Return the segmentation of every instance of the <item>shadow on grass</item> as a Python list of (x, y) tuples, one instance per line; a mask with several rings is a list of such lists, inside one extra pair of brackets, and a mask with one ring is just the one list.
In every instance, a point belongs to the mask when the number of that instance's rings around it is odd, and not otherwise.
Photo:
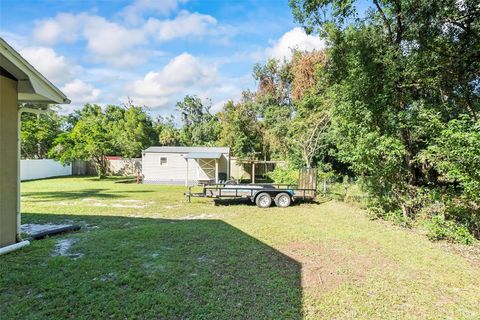
[(123, 198), (127, 197), (132, 194), (139, 193), (143, 194), (152, 192), (154, 191), (148, 190), (135, 190), (121, 191), (117, 190), (113, 191), (110, 189), (103, 188), (105, 189), (98, 188), (100, 189), (84, 189), (76, 191), (54, 191), (56, 192), (49, 191), (43, 192), (39, 191), (29, 192), (22, 192), (22, 196), (29, 197), (34, 203), (38, 198), (38, 201), (43, 202), (47, 201), (68, 200), (75, 200), (88, 198), (103, 199), (112, 199)]
[[(24, 223), (77, 223), (83, 225), (83, 231), (62, 236), (34, 242), (23, 250), (2, 257), (0, 261), (0, 287), (4, 288), (0, 300), (0, 308), (6, 317), (94, 318), (197, 319), (302, 319), (301, 265), (296, 261), (236, 228), (220, 220), (175, 220), (97, 216), (33, 214), (24, 214)], [(55, 239), (76, 238), (77, 242), (70, 248), (70, 252), (84, 254), (78, 259), (51, 256)]]
[(235, 199), (231, 198), (233, 199), (214, 199), (213, 201), (215, 206), (221, 206), (240, 205), (255, 206), (255, 203), (248, 199), (243, 199), (241, 198)]

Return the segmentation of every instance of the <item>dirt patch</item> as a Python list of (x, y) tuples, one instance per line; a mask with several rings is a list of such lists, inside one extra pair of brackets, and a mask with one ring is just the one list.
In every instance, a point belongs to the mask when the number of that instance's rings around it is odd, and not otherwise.
[(93, 278), (93, 282), (94, 281), (106, 282), (115, 280), (117, 277), (117, 273), (111, 272), (105, 275), (102, 275), (97, 278), (98, 277)]
[(181, 205), (167, 205), (163, 207), (166, 209), (175, 209), (181, 207)]
[(70, 253), (70, 249), (72, 245), (76, 243), (80, 239), (72, 238), (68, 238), (66, 239), (58, 240), (55, 245), (54, 253), (53, 256), (64, 256), (69, 257), (75, 260), (76, 259), (83, 257), (83, 253)]
[(88, 203), (88, 205), (98, 207), (105, 207), (126, 208), (144, 208), (149, 207), (147, 203), (141, 200), (116, 200), (112, 202), (105, 202), (101, 200), (89, 198), (82, 199), (83, 204), (84, 203)]
[(297, 261), (302, 265), (301, 277), (302, 287), (310, 290), (317, 294), (322, 294), (340, 287), (342, 284), (362, 282), (372, 275), (372, 271), (385, 269), (392, 265), (392, 261), (376, 249), (373, 249), (366, 253), (359, 253), (353, 248), (344, 243), (337, 241), (331, 241), (323, 243), (292, 243), (281, 248), (281, 251)]
[(438, 246), (446, 250), (457, 254), (461, 256), (475, 266), (480, 267), (480, 244), (470, 245), (463, 245), (451, 243), (444, 241), (436, 243)]
[(183, 217), (177, 218), (180, 220), (187, 220), (204, 219), (212, 219), (218, 217), (215, 215), (211, 214), (207, 214), (203, 213), (205, 214), (195, 215), (188, 215)]

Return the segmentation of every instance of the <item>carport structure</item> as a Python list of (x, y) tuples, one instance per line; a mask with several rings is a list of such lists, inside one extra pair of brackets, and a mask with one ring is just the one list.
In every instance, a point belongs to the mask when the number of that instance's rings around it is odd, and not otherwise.
[[(188, 185), (189, 175), (189, 169), (188, 171), (189, 164), (189, 160), (193, 160), (198, 162), (198, 165), (208, 177), (213, 179), (217, 185), (219, 182), (219, 163), (221, 156), (222, 158), (222, 153), (218, 152), (191, 152), (184, 156), (186, 160), (186, 185)], [(227, 177), (229, 177), (229, 170), (230, 166), (227, 166)]]
[(28, 244), (28, 241), (22, 241), (20, 234), (21, 219), (20, 214), (20, 137), (20, 125), (21, 113), (28, 112), (39, 114), (46, 112), (49, 104), (65, 104), (71, 102), (66, 96), (31, 65), (3, 39), (0, 37), (0, 254), (14, 250)]

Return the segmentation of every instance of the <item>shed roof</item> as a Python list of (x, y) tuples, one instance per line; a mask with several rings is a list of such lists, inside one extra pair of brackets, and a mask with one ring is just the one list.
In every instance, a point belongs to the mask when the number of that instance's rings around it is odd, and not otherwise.
[(153, 147), (149, 147), (143, 152), (148, 153), (216, 153), (227, 154), (230, 152), (230, 148), (226, 147), (193, 147), (173, 146), (157, 146)]
[(208, 152), (210, 153), (202, 152), (191, 152), (184, 156), (185, 159), (217, 159), (221, 158), (222, 154), (223, 153), (218, 153)]
[(2, 38), (0, 38), (0, 69), (4, 70), (18, 81), (18, 102), (22, 103), (47, 104), (55, 104), (53, 103), (63, 104), (70, 103), (70, 100), (56, 87), (39, 72)]

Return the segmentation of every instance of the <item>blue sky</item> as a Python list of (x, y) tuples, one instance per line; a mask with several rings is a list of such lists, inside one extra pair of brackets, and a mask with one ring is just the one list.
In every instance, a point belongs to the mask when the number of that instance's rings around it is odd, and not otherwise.
[(43, 0), (32, 1), (2, 0), (0, 4), (0, 35), (58, 87), (72, 100), (72, 104), (64, 107), (64, 113), (77, 108), (87, 102), (105, 104), (120, 104), (130, 97), (134, 103), (148, 106), (154, 114), (166, 115), (174, 110), (176, 102), (188, 94), (198, 94), (202, 99), (210, 98), (215, 111), (219, 111), (227, 99), (239, 99), (242, 90), (256, 87), (251, 75), (253, 63), (265, 61), (269, 57), (288, 59), (292, 48), (307, 50), (318, 50), (324, 48), (324, 42), (316, 36), (308, 36), (294, 21), (287, 0), (239, 1), (201, 0), (145, 0), (65, 1)]

